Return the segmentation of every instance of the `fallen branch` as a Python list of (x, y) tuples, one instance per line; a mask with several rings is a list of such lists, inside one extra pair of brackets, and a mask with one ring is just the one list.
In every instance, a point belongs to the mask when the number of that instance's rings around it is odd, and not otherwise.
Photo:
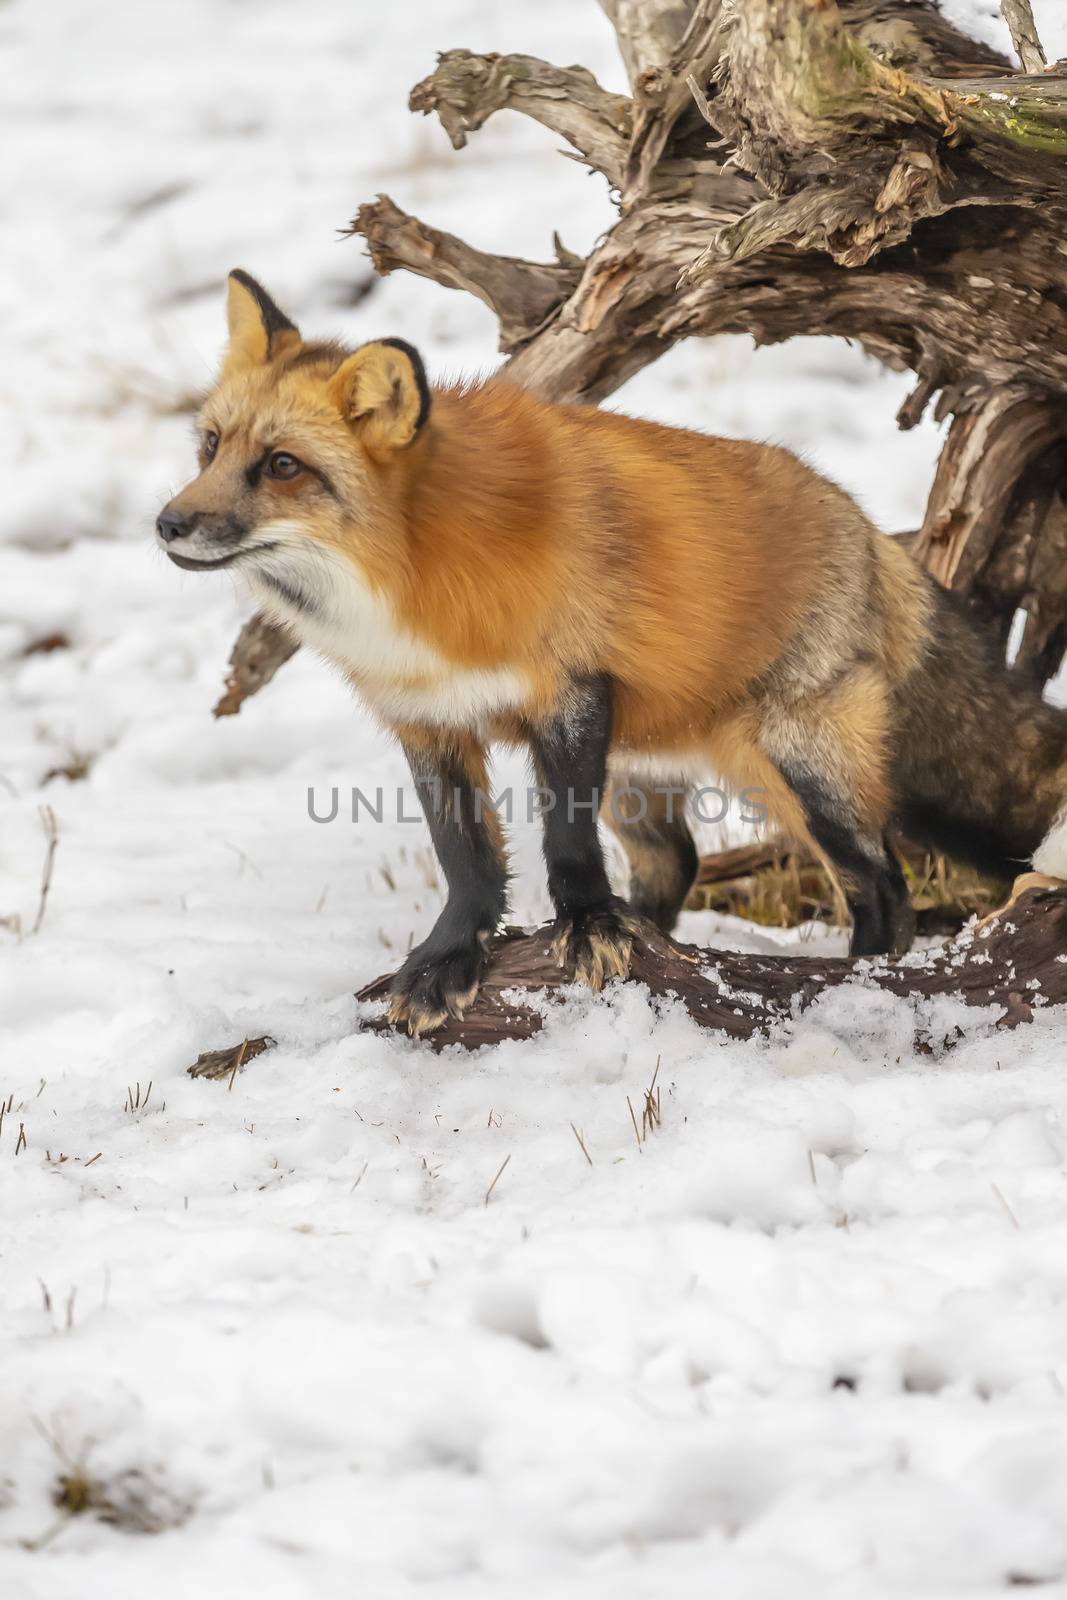
[(30, 934), (35, 935), (40, 931), (46, 911), (52, 880), (55, 860), (59, 839), (59, 827), (52, 806), (41, 806), (39, 812), (46, 843), (45, 856), (42, 872), (37, 913)]
[(245, 700), (265, 686), (298, 649), (298, 642), (289, 632), (273, 623), (265, 616), (257, 613), (242, 627), (232, 651), (224, 692), (214, 708), (214, 716), (218, 718), (237, 714)]
[(1045, 70), (1046, 58), (1037, 31), (1030, 0), (1001, 0), (1001, 8), (1011, 34), (1013, 47), (1021, 62), (1024, 72), (1036, 74)]
[(191, 1078), (204, 1078), (217, 1081), (227, 1080), (231, 1085), (237, 1073), (257, 1057), (275, 1046), (277, 1042), (269, 1035), (253, 1038), (246, 1038), (235, 1045), (212, 1051), (201, 1053), (194, 1064), (186, 1070)]
[[(645, 922), (635, 940), (629, 981), (645, 984), (652, 999), (679, 1001), (699, 1026), (739, 1039), (766, 1034), (795, 1018), (828, 990), (846, 983), (919, 1001), (954, 996), (970, 1006), (999, 1008), (1004, 1027), (1031, 1020), (1037, 1007), (1067, 1002), (1067, 884), (1032, 873), (1018, 879), (1008, 905), (942, 946), (900, 957), (858, 961), (797, 954), (770, 956), (702, 949), (677, 943)], [(533, 1037), (544, 1025), (540, 1004), (558, 999), (571, 980), (557, 967), (546, 928), (532, 933), (506, 929), (491, 943), (489, 966), (476, 999), (461, 1020), (451, 1020), (427, 1041), (437, 1050), (456, 1043), (468, 1048)], [(385, 975), (358, 992), (360, 1002), (384, 1000), (391, 980)], [(938, 1049), (944, 1040), (926, 1037), (921, 1017), (916, 1015), (919, 1048)], [(396, 1031), (386, 1018), (372, 1015), (363, 1026), (378, 1032)]]

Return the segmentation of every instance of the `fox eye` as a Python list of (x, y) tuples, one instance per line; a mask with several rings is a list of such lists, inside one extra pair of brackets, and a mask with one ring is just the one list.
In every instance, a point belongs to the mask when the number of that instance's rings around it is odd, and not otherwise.
[(205, 463), (210, 463), (214, 458), (217, 452), (220, 437), (216, 431), (209, 430), (202, 436), (201, 447), (202, 453)]
[(275, 452), (270, 458), (268, 465), (268, 475), (274, 479), (285, 480), (290, 480), (296, 477), (303, 469), (302, 465), (299, 460), (287, 452)]

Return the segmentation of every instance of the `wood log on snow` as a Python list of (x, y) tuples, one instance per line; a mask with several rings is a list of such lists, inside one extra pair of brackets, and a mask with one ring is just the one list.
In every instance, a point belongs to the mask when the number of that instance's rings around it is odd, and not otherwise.
[[(1067, 884), (1030, 873), (1017, 881), (1008, 905), (941, 946), (903, 956), (859, 960), (792, 953), (780, 956), (712, 950), (683, 945), (644, 922), (634, 945), (629, 981), (646, 985), (652, 1001), (679, 1002), (699, 1026), (739, 1039), (763, 1035), (789, 1022), (829, 990), (848, 982), (916, 1002), (917, 1048), (938, 1051), (955, 1040), (928, 1036), (921, 1003), (940, 997), (957, 997), (968, 1005), (995, 1008), (1002, 1027), (1031, 1021), (1038, 1007), (1067, 1002)], [(558, 1000), (571, 978), (555, 964), (547, 930), (506, 929), (491, 942), (489, 966), (475, 1001), (460, 1019), (452, 1019), (427, 1039), (437, 1051), (455, 1043), (470, 1049), (511, 1039), (527, 1039), (542, 1030), (542, 1002)], [(391, 978), (387, 975), (366, 986), (356, 997), (361, 1001), (385, 1000)], [(362, 1025), (381, 1032), (396, 1031), (384, 1016), (367, 1018)]]

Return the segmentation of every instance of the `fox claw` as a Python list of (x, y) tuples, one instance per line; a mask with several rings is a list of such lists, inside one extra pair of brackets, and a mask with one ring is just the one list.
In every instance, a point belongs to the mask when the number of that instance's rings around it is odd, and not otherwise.
[(419, 950), (413, 951), (393, 981), (387, 1016), (393, 1026), (404, 1026), (410, 1037), (419, 1038), (438, 1029), (450, 1019), (460, 1020), (477, 995), (485, 956), (480, 942), (474, 949), (466, 946), (434, 956), (421, 956)]
[(573, 969), (575, 977), (597, 993), (611, 977), (626, 978), (629, 972), (635, 930), (632, 922), (622, 911), (610, 906), (577, 913), (557, 920), (551, 944), (551, 950), (560, 968)]

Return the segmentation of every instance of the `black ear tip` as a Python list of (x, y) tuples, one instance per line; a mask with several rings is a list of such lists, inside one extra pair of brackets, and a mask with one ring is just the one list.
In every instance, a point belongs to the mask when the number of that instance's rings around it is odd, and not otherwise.
[(384, 346), (398, 350), (405, 354), (417, 370), (424, 368), (421, 356), (417, 349), (407, 341), (399, 337), (390, 336), (382, 339), (378, 342)]
[(429, 384), (423, 360), (417, 349), (407, 341), (397, 337), (388, 337), (378, 341), (381, 345), (398, 350), (408, 358), (413, 370), (420, 399), (420, 407), (415, 429), (421, 428), (428, 418), (431, 404), (431, 396)]
[(244, 269), (236, 268), (229, 273), (229, 280), (237, 282), (250, 294), (256, 303), (268, 333), (272, 334), (285, 331), (297, 332), (295, 326), (256, 279)]

